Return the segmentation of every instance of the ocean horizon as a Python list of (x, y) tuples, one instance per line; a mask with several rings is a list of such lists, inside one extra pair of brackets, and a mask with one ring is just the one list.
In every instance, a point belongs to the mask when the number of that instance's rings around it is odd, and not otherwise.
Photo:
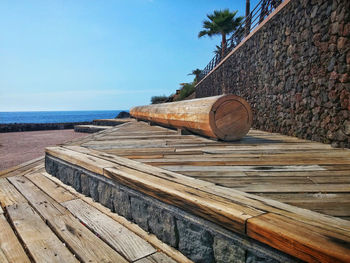
[(80, 122), (91, 121), (95, 119), (108, 119), (115, 118), (120, 112), (125, 110), (96, 110), (94, 111), (29, 111), (7, 112), (0, 112), (0, 124), (26, 123), (52, 123), (75, 122)]

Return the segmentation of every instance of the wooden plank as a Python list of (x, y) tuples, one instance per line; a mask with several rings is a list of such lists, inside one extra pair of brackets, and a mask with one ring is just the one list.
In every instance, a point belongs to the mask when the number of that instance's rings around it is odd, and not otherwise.
[(5, 263), (10, 263), (1, 249), (0, 250), (0, 262)]
[(278, 215), (269, 213), (247, 220), (247, 232), (248, 236), (294, 256), (308, 262), (350, 262), (350, 236), (347, 236), (325, 230)]
[(265, 194), (260, 194), (258, 195), (266, 198), (270, 198), (288, 204), (302, 208), (311, 210), (320, 213), (333, 216), (340, 217), (346, 217), (350, 216), (350, 202), (349, 193), (277, 193), (269, 193)]
[(297, 176), (306, 177), (304, 176), (313, 177), (317, 176), (320, 177), (328, 177), (346, 176), (350, 176), (350, 171), (329, 171), (322, 168), (324, 170), (320, 171), (285, 171), (281, 172), (269, 171), (247, 171), (244, 173), (248, 176), (265, 176), (269, 177), (278, 176)]
[(16, 170), (20, 170), (19, 169), (23, 170), (23, 168), (26, 169), (30, 167), (34, 167), (35, 166), (39, 163), (44, 159), (44, 156), (40, 156), (40, 157), (33, 159), (18, 165), (0, 171), (0, 177), (8, 176), (8, 174)]
[[(0, 215), (0, 258), (0, 262), (18, 262), (29, 263), (30, 261), (24, 250), (11, 227), (4, 216), (5, 215)], [(1, 256), (2, 254), (3, 256), (2, 258)]]
[(73, 200), (62, 203), (70, 212), (107, 243), (113, 248), (130, 261), (135, 261), (157, 252), (151, 245), (129, 230), (120, 224), (90, 205), (79, 199)]
[(70, 214), (69, 211), (43, 192), (41, 190), (25, 177), (11, 177), (9, 179), (21, 193), (25, 196), (28, 201), (39, 213), (41, 217), (45, 219), (51, 228), (66, 244), (74, 253), (78, 259), (87, 262), (99, 262), (103, 261), (110, 262), (127, 262), (124, 258), (106, 244), (94, 234), (80, 223), (77, 219)]
[(83, 167), (88, 170), (98, 174), (103, 174), (103, 170), (104, 168), (113, 166), (113, 163), (103, 160), (103, 159), (85, 155), (81, 154), (78, 153), (62, 147), (47, 147), (45, 151), (48, 154), (55, 157), (67, 162), (71, 163), (71, 164)]
[[(238, 180), (237, 176), (238, 177), (245, 177), (256, 178), (267, 177), (271, 178), (276, 177), (276, 182), (279, 177), (307, 177), (311, 180), (316, 177), (319, 180), (330, 180), (328, 181), (335, 180), (347, 180), (350, 176), (349, 171), (297, 171), (267, 171), (269, 172), (261, 171), (214, 171), (206, 170), (202, 169), (202, 171), (186, 171), (185, 167), (181, 167), (181, 173), (193, 177), (205, 179), (206, 178), (232, 178), (232, 180)], [(175, 172), (179, 169), (170, 169)]]
[(4, 207), (15, 204), (25, 203), (27, 202), (23, 196), (17, 191), (13, 185), (9, 183), (7, 179), (3, 178), (0, 178), (0, 202), (2, 207)]
[(141, 192), (154, 197), (169, 204), (174, 205), (192, 213), (203, 217), (233, 231), (240, 232), (245, 232), (245, 221), (249, 218), (264, 212), (233, 202), (229, 202), (225, 199), (190, 187), (179, 184), (160, 178), (155, 177), (147, 174), (140, 174), (126, 173), (114, 168), (106, 168), (104, 171), (107, 176), (116, 180), (120, 183)]
[(336, 158), (332, 159), (329, 158), (321, 160), (296, 158), (294, 159), (267, 159), (253, 159), (245, 158), (241, 160), (233, 158), (223, 158), (219, 159), (207, 158), (194, 158), (189, 157), (185, 158), (181, 158), (175, 159), (176, 158), (168, 159), (164, 158), (156, 159), (139, 159), (138, 161), (152, 165), (156, 166), (179, 165), (185, 165), (208, 166), (249, 166), (253, 165), (260, 166), (275, 166), (306, 165), (323, 165), (348, 164), (350, 159), (340, 159)]
[(207, 181), (222, 185), (227, 187), (232, 188), (249, 185), (263, 185), (265, 186), (295, 184), (339, 184), (350, 184), (350, 176), (346, 176), (324, 177), (306, 177), (308, 176), (302, 177), (284, 176), (276, 177), (278, 176), (272, 177), (261, 177), (257, 176), (251, 177), (246, 176), (234, 177), (227, 177), (214, 176), (206, 178)]
[(37, 262), (79, 262), (73, 255), (51, 230), (29, 204), (23, 204), (10, 205), (7, 209), (8, 214), (21, 239), (27, 248), (32, 258)]
[(126, 149), (109, 149), (103, 150), (103, 152), (120, 156), (125, 155), (132, 154), (149, 155), (163, 153), (161, 154), (168, 153), (173, 153), (175, 152), (175, 148), (167, 147), (169, 148), (160, 147), (162, 148), (151, 147), (149, 148), (144, 148), (132, 149), (134, 148)]
[(256, 195), (243, 192), (233, 189), (231, 189), (215, 185), (202, 188), (202, 191), (206, 191), (213, 194), (221, 196), (233, 201), (247, 205), (262, 210), (276, 214), (282, 215), (292, 219), (296, 221), (306, 222), (308, 224), (312, 225), (345, 235), (350, 236), (350, 222), (337, 218), (328, 216), (305, 209), (293, 206), (274, 200)]
[(179, 262), (188, 263), (193, 263), (177, 250), (169, 246), (158, 239), (155, 235), (148, 233), (136, 224), (129, 221), (125, 218), (115, 213), (113, 213), (107, 208), (99, 203), (95, 202), (89, 197), (87, 197), (80, 193), (70, 186), (64, 184), (59, 180), (48, 173), (44, 173), (43, 175), (57, 184), (66, 189), (79, 198), (114, 220), (116, 221), (148, 242), (152, 245), (158, 249), (156, 250), (162, 251), (172, 258)]
[(139, 172), (144, 173), (146, 170), (147, 174), (148, 174), (181, 184), (185, 184), (198, 189), (205, 186), (212, 185), (212, 183), (201, 181), (196, 180), (187, 176), (161, 169), (152, 166), (146, 165), (136, 161), (113, 155), (99, 152), (91, 149), (87, 149), (83, 147), (71, 146), (64, 146), (68, 149), (77, 153), (83, 154), (87, 154), (88, 156), (100, 158), (101, 159), (113, 163), (113, 165), (109, 165), (109, 167), (113, 167), (125, 172), (130, 172), (135, 173)]
[(60, 205), (46, 194), (42, 191), (29, 180), (25, 177), (18, 177), (14, 176), (14, 177), (7, 178), (16, 188), (28, 201), (38, 212), (44, 219), (49, 220), (56, 217), (67, 214), (69, 212), (65, 208)]
[(3, 175), (3, 176), (0, 177), (3, 178), (15, 176), (22, 176), (25, 174), (39, 171), (43, 169), (44, 168), (44, 164), (43, 160), (38, 161), (40, 162), (36, 162), (28, 165), (24, 167), (20, 167), (19, 169), (15, 170)]
[(50, 180), (41, 173), (33, 173), (35, 174), (25, 175), (26, 179), (27, 178), (44, 192), (52, 198), (59, 203), (65, 202), (71, 200), (76, 199), (76, 196), (73, 195), (68, 191), (64, 188), (56, 184), (52, 181)]
[(318, 165), (270, 165), (262, 166), (258, 165), (246, 166), (214, 166), (216, 165), (209, 166), (205, 166), (183, 165), (168, 165), (159, 167), (162, 168), (173, 171), (178, 172), (186, 172), (190, 171), (205, 172), (211, 172), (209, 171), (218, 172), (234, 172), (238, 171), (245, 172), (263, 172), (267, 171), (272, 172), (286, 172), (309, 171), (323, 171), (326, 169)]
[(275, 184), (273, 185), (256, 185), (236, 186), (235, 188), (239, 190), (244, 192), (257, 193), (275, 193), (282, 192), (286, 193), (293, 192), (299, 193), (300, 192), (306, 192), (310, 193), (313, 192), (318, 193), (316, 192), (331, 193), (346, 193), (346, 192), (350, 193), (350, 184)]
[(318, 201), (316, 200), (307, 200), (304, 202), (296, 201), (292, 200), (286, 201), (286, 203), (303, 208), (318, 212), (324, 214), (339, 217), (346, 217), (350, 216), (350, 203), (349, 196), (348, 194), (346, 201), (348, 202), (339, 202), (327, 200)]
[(175, 263), (177, 262), (170, 258), (166, 255), (163, 253), (159, 252), (152, 255), (148, 256), (145, 258), (139, 260), (134, 263)]
[(50, 219), (49, 223), (56, 233), (66, 244), (75, 254), (77, 258), (84, 262), (128, 262), (120, 254), (115, 251), (84, 226), (71, 215), (65, 215), (51, 219)]

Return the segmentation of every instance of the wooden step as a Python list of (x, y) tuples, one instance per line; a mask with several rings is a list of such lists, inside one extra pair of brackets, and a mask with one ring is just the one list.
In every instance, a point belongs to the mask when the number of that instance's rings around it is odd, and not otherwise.
[(102, 126), (115, 126), (129, 122), (135, 121), (134, 119), (130, 118), (125, 118), (121, 119), (99, 119), (93, 120), (93, 125)]
[(94, 133), (105, 130), (111, 128), (110, 126), (106, 126), (92, 125), (76, 125), (74, 126), (74, 130), (75, 132), (90, 133)]
[[(193, 214), (211, 221), (229, 230), (240, 233), (267, 244), (277, 249), (306, 261), (337, 262), (345, 262), (350, 260), (350, 222), (293, 206), (288, 205), (272, 200), (227, 188), (221, 188), (213, 184), (193, 178), (187, 178), (183, 175), (168, 171), (132, 160), (76, 146), (50, 147), (46, 149), (46, 154), (101, 175), (166, 203), (180, 208)], [(312, 231), (312, 235), (308, 236), (308, 231)]]
[[(57, 183), (54, 178), (44, 172), (43, 158), (39, 161), (31, 162), (3, 173), (0, 179), (0, 262), (139, 262), (177, 262), (191, 262), (179, 252), (170, 248), (157, 239), (142, 231), (141, 235), (133, 225), (125, 220), (121, 223), (116, 220), (119, 216), (106, 209), (98, 209), (97, 203)], [(178, 260), (174, 260), (164, 253), (165, 251)], [(27, 171), (23, 167), (27, 165)], [(152, 240), (151, 244), (147, 239)]]

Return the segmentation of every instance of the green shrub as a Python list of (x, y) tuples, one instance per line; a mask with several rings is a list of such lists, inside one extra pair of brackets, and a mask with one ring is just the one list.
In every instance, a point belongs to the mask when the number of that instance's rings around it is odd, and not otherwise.
[(178, 101), (185, 99), (187, 97), (192, 94), (195, 90), (195, 84), (193, 83), (183, 83), (182, 85), (182, 89), (181, 89), (179, 94), (176, 99)]
[(151, 97), (151, 104), (155, 104), (164, 103), (168, 100), (168, 97), (164, 95), (162, 96), (155, 96)]

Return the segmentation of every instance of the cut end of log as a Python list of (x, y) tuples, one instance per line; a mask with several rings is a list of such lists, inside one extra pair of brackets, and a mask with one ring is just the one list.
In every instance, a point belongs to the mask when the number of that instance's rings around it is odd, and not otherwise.
[(211, 110), (210, 115), (210, 125), (213, 131), (217, 138), (226, 141), (230, 141), (237, 140), (245, 136), (248, 132), (252, 124), (252, 114), (250, 105), (246, 101), (240, 97), (233, 95), (225, 95), (227, 96), (220, 97), (214, 104)]

